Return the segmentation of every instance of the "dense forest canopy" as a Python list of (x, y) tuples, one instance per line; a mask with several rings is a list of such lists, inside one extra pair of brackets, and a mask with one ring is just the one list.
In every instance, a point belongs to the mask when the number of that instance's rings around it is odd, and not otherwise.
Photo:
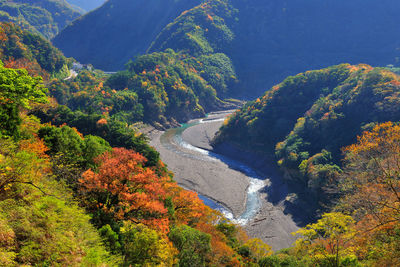
[[(154, 92), (167, 93), (156, 83), (159, 79), (166, 84), (172, 107), (179, 103), (181, 97), (194, 92), (181, 81), (189, 82), (193, 78), (187, 78), (197, 62), (184, 58), (172, 51), (146, 56), (127, 66), (127, 70), (109, 77), (100, 71), (92, 70), (82, 70), (77, 77), (66, 78), (55, 75), (59, 69), (47, 68), (45, 64), (57, 62), (47, 51), (54, 53), (65, 64), (63, 55), (42, 37), (23, 30), (11, 23), (2, 23), (1, 28), (3, 42), (2, 59), (18, 58), (8, 61), (10, 68), (0, 65), (0, 266), (26, 265), (75, 266), (174, 266), (178, 264), (185, 266), (219, 266), (223, 265), (236, 266), (257, 262), (259, 256), (272, 254), (271, 248), (258, 239), (250, 239), (241, 228), (230, 223), (220, 213), (209, 208), (200, 200), (195, 192), (185, 190), (177, 185), (155, 149), (149, 146), (147, 137), (132, 127), (132, 123), (145, 118), (136, 116), (136, 112), (143, 112), (143, 106), (139, 103), (140, 89), (152, 85)], [(79, 93), (97, 96), (99, 105), (103, 101), (116, 109), (132, 112), (135, 120), (122, 116), (113, 116), (112, 109), (105, 108), (96, 112), (72, 105), (79, 99)], [(73, 110), (56, 102), (64, 100)], [(201, 85), (206, 82), (198, 75), (197, 80)], [(32, 63), (37, 64), (38, 69), (29, 68)], [(183, 105), (199, 102), (194, 100)], [(45, 78), (40, 77), (40, 69)], [(42, 58), (44, 54), (51, 57)]]
[[(173, 3), (153, 1), (147, 1), (143, 5), (139, 0), (127, 2), (114, 0), (109, 2), (94, 13), (85, 16), (54, 38), (55, 43), (68, 56), (72, 56), (85, 63), (93, 63), (96, 67), (108, 70), (120, 70), (127, 61), (144, 52), (159, 52), (169, 48), (196, 56), (223, 53), (232, 61), (241, 84), (240, 89), (234, 95), (238, 96), (254, 97), (260, 94), (266, 89), (286, 77), (310, 69), (314, 69), (347, 62), (354, 64), (363, 63), (381, 66), (397, 64), (399, 55), (398, 48), (400, 44), (398, 27), (399, 19), (396, 11), (400, 8), (397, 0), (387, 0), (383, 2), (358, 0), (354, 1), (337, 0), (287, 1), (276, 0), (264, 1), (209, 0), (199, 5), (194, 1), (178, 1)], [(124, 17), (133, 12), (141, 12), (141, 15), (129, 19), (136, 27), (128, 30)], [(156, 15), (159, 10), (163, 12), (164, 16)], [(144, 34), (140, 25), (146, 25)]]
[[(148, 145), (146, 137), (119, 120), (111, 119), (103, 114), (74, 112), (64, 106), (60, 106), (49, 97), (41, 76), (31, 77), (25, 69), (6, 68), (0, 63), (0, 232), (0, 266), (37, 265), (63, 266), (72, 264), (79, 266), (107, 266), (156, 265), (171, 266), (179, 264), (183, 266), (198, 265), (224, 265), (237, 266), (258, 261), (249, 255), (270, 255), (271, 248), (257, 239), (249, 239), (243, 230), (227, 221), (220, 213), (209, 208), (198, 198), (197, 194), (179, 187), (173, 179), (173, 175), (160, 160), (158, 152)], [(250, 244), (258, 243), (257, 249), (252, 249)], [(251, 254), (240, 253), (244, 249)]]
[(50, 78), (50, 76), (63, 76), (67, 71), (68, 61), (61, 52), (57, 49), (48, 41), (38, 34), (32, 33), (26, 30), (24, 30), (12, 23), (6, 22), (0, 22), (0, 58), (7, 67), (20, 68), (26, 68), (31, 75), (39, 75), (46, 79)]
[(64, 0), (31, 0), (27, 1), (21, 0), (2, 0), (0, 3), (0, 21), (13, 22), (25, 29), (27, 29), (35, 33), (39, 33), (48, 39), (52, 38), (71, 22), (81, 15), (81, 11), (75, 9)]
[[(64, 0), (0, 1), (0, 54), (0, 266), (274, 266), (400, 266), (400, 157), (400, 84), (399, 69), (386, 64), (398, 64), (399, 30), (398, 1), (390, 0), (325, 0), (268, 1), (254, 0), (165, 0), (109, 0), (99, 8), (76, 20), (53, 40), (68, 55), (108, 70), (121, 70), (110, 75), (67, 58), (47, 40), (79, 15)], [(138, 125), (163, 130), (193, 118), (202, 117), (209, 111), (237, 108), (239, 100), (227, 99), (233, 96), (251, 97), (270, 87), (262, 96), (248, 103), (228, 117), (214, 140), (214, 145), (233, 145), (245, 152), (255, 152), (259, 159), (274, 159), (291, 191), (278, 205), (281, 210), (288, 204), (304, 205), (300, 211), (313, 213), (312, 222), (295, 233), (297, 240), (292, 247), (275, 252), (259, 238), (249, 238), (243, 229), (203, 203), (195, 192), (185, 190), (174, 181), (174, 175), (161, 160), (159, 152), (149, 145), (149, 138), (138, 130)], [(72, 4), (88, 9), (105, 1), (71, 1)], [(276, 85), (271, 85), (289, 74), (298, 73)], [(329, 65), (333, 66), (317, 70), (308, 70)]]
[(376, 123), (400, 120), (399, 100), (400, 82), (398, 75), (384, 68), (374, 68), (368, 65), (355, 65), (343, 64), (320, 70), (310, 71), (286, 78), (283, 82), (274, 86), (261, 97), (254, 101), (247, 103), (243, 108), (232, 115), (224, 124), (215, 140), (216, 144), (227, 141), (262, 153), (275, 154), (277, 162), (285, 174), (286, 179), (290, 182), (304, 187), (311, 190), (325, 203), (329, 197), (330, 188), (336, 185), (331, 179), (341, 172), (342, 147), (349, 145), (356, 141), (356, 136), (361, 134), (363, 130), (371, 129)]

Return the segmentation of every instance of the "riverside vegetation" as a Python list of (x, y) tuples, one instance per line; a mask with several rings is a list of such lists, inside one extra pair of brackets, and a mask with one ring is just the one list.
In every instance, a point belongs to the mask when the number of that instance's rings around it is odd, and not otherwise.
[(23, 30), (11, 23), (0, 23), (1, 51), (0, 86), (0, 264), (6, 266), (27, 265), (130, 266), (398, 266), (400, 257), (400, 199), (399, 162), (400, 136), (398, 95), (400, 87), (399, 77), (389, 69), (360, 65), (342, 64), (289, 77), (256, 100), (248, 103), (229, 118), (218, 134), (215, 143), (230, 142), (264, 154), (274, 155), (288, 183), (296, 184), (299, 194), (306, 191), (319, 205), (314, 222), (298, 231), (299, 238), (293, 247), (276, 252), (260, 240), (248, 238), (241, 228), (228, 222), (222, 215), (204, 205), (195, 193), (180, 188), (173, 179), (173, 175), (160, 160), (158, 152), (147, 144), (147, 138), (135, 129), (135, 123), (145, 122), (162, 129), (194, 117), (199, 117), (211, 110), (232, 107), (232, 103), (222, 99), (242, 93), (243, 85), (252, 83), (241, 80), (244, 71), (236, 68), (241, 59), (233, 56), (238, 39), (245, 24), (239, 22), (254, 12), (254, 4), (233, 2), (214, 0), (195, 4), (163, 29), (146, 49), (149, 53), (126, 63), (124, 70), (109, 76), (98, 70), (83, 70), (75, 77), (65, 80), (74, 59), (68, 59), (41, 36)]
[[(7, 68), (1, 64), (0, 114), (2, 119), (0, 126), (0, 203), (1, 215), (0, 222), (1, 236), (0, 261), (2, 266), (27, 265), (73, 265), (92, 266), (96, 265), (149, 266), (159, 265), (168, 266), (178, 264), (182, 266), (225, 265), (237, 266), (251, 263), (271, 253), (270, 247), (257, 239), (249, 239), (241, 229), (230, 223), (217, 212), (205, 206), (195, 193), (182, 189), (173, 181), (173, 176), (159, 159), (158, 153), (148, 145), (146, 137), (117, 120), (113, 120), (102, 114), (75, 112), (61, 106), (51, 99), (41, 77), (36, 74), (32, 78), (26, 70)], [(33, 113), (41, 115), (45, 118), (51, 118), (52, 123), (43, 124)], [(44, 82), (52, 82), (55, 78)]]
[[(400, 184), (398, 177), (398, 151), (400, 143), (398, 122), (400, 118), (399, 108), (400, 76), (384, 68), (373, 68), (368, 65), (356, 65), (343, 64), (316, 71), (310, 71), (289, 77), (254, 101), (248, 103), (242, 108), (226, 119), (214, 141), (214, 145), (226, 142), (266, 155), (274, 155), (286, 181), (295, 187), (300, 199), (310, 199), (301, 205), (323, 216), (316, 223), (308, 225), (297, 233), (303, 235), (287, 253), (312, 261), (304, 265), (333, 266), (397, 266), (399, 262), (398, 247), (400, 222), (398, 209), (400, 204), (399, 194)], [(285, 253), (278, 253), (275, 257), (268, 259), (268, 264), (279, 267), (282, 259), (286, 257)]]

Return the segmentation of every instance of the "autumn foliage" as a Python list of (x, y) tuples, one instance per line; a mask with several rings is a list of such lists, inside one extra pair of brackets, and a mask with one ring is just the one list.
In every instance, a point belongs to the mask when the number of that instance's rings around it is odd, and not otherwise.
[(352, 179), (346, 179), (344, 185), (347, 192), (346, 202), (357, 212), (358, 216), (367, 215), (367, 220), (372, 227), (390, 227), (391, 225), (400, 223), (400, 181), (399, 177), (400, 169), (400, 125), (395, 125), (391, 122), (387, 122), (374, 127), (372, 131), (364, 133), (358, 140), (357, 144), (351, 145), (345, 149), (346, 155), (345, 162), (347, 163), (345, 171), (345, 175)]
[(321, 219), (316, 222), (305, 227), (297, 232), (302, 236), (296, 243), (295, 251), (298, 257), (303, 259), (310, 259), (311, 263), (329, 266), (360, 266), (356, 264), (364, 264), (368, 266), (399, 266), (400, 262), (399, 246), (400, 242), (400, 181), (399, 177), (400, 169), (400, 125), (390, 122), (386, 122), (373, 126), (370, 131), (365, 131), (358, 139), (357, 143), (346, 147), (343, 151), (345, 156), (344, 161), (343, 172), (337, 177), (342, 197), (334, 208), (334, 212), (323, 214)]
[(163, 201), (163, 197), (166, 193), (162, 185), (167, 181), (166, 178), (159, 177), (149, 168), (144, 168), (145, 158), (136, 152), (122, 148), (115, 148), (110, 152), (106, 152), (94, 161), (100, 166), (96, 172), (90, 169), (83, 173), (80, 181), (83, 192), (87, 192), (90, 196), (91, 205), (97, 207), (117, 220), (131, 220), (135, 222), (140, 222), (164, 232), (168, 232), (168, 223), (167, 210), (164, 206)]
[(364, 132), (358, 139), (357, 143), (347, 147), (343, 150), (346, 152), (344, 173), (342, 177), (342, 188), (344, 196), (340, 203), (339, 207), (353, 213), (358, 222), (356, 226), (358, 233), (354, 243), (358, 248), (358, 254), (360, 258), (373, 257), (380, 266), (396, 266), (400, 263), (398, 249), (400, 222), (400, 181), (399, 177), (400, 169), (400, 126), (391, 122), (386, 122), (375, 126), (371, 131)]

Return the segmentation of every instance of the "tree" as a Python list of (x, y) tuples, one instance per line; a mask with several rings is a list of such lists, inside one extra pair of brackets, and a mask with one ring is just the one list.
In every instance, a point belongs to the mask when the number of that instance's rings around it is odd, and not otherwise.
[(198, 266), (206, 266), (207, 255), (211, 252), (211, 243), (210, 245), (211, 236), (196, 229), (194, 229), (186, 225), (182, 225), (171, 230), (168, 236), (173, 243), (175, 247), (179, 250), (179, 266), (185, 267)]
[(0, 136), (11, 136), (18, 138), (20, 134), (19, 131), (19, 126), (21, 123), (21, 119), (19, 115), (20, 111), (24, 108), (29, 109), (33, 103), (43, 103), (47, 101), (46, 93), (47, 89), (43, 86), (41, 77), (32, 78), (28, 75), (26, 70), (6, 69), (0, 61), (0, 117), (2, 118), (0, 121)]
[(360, 258), (374, 259), (376, 266), (396, 266), (400, 264), (399, 244), (400, 236), (400, 141), (400, 125), (387, 122), (375, 126), (371, 131), (365, 132), (358, 138), (358, 142), (344, 149), (345, 154), (344, 171), (341, 177), (341, 187), (343, 195), (338, 208), (352, 213), (358, 221), (356, 227), (358, 233), (357, 237), (353, 242)]
[(394, 125), (391, 121), (377, 125), (369, 132), (364, 132), (362, 136), (358, 138), (358, 142), (344, 149), (346, 154), (345, 161), (344, 175), (342, 177), (342, 189), (345, 196), (342, 201), (351, 211), (355, 211), (358, 219), (367, 216), (371, 228), (378, 227), (383, 227), (393, 224), (400, 224), (400, 218), (400, 125)]
[(58, 127), (50, 126), (46, 126), (39, 129), (38, 134), (40, 138), (42, 138), (50, 149), (49, 153), (53, 156), (57, 155), (64, 160), (66, 164), (76, 164), (82, 168), (95, 167), (94, 158), (95, 158), (105, 152), (111, 150), (109, 143), (103, 139), (97, 136), (89, 135), (84, 136), (74, 128), (66, 126)]
[(296, 248), (300, 253), (305, 252), (305, 254), (313, 258), (316, 263), (326, 266), (339, 267), (343, 256), (351, 256), (351, 252), (346, 250), (346, 244), (354, 237), (355, 233), (354, 228), (352, 228), (354, 221), (352, 217), (338, 212), (324, 213), (321, 219), (316, 222), (316, 223), (308, 225), (304, 228), (294, 233), (302, 236), (296, 242)]
[(154, 230), (151, 229), (142, 224), (134, 224), (130, 222), (125, 222), (123, 227), (121, 229), (121, 234), (123, 242), (124, 258), (124, 266), (172, 266), (174, 262), (174, 258), (176, 251), (168, 240), (164, 238)]
[[(168, 212), (164, 205), (164, 201), (166, 193), (162, 185), (169, 179), (157, 176), (153, 170), (144, 166), (146, 158), (136, 152), (122, 148), (113, 148), (111, 152), (106, 152), (95, 159), (95, 163), (99, 166), (96, 172), (90, 169), (83, 173), (82, 177), (79, 181), (81, 185), (81, 190), (87, 197), (89, 206), (94, 212), (99, 214), (104, 213), (116, 220), (130, 220), (135, 222), (139, 222), (165, 233), (168, 232), (169, 227)], [(104, 223), (98, 220), (99, 225)]]
[(173, 211), (174, 218), (178, 224), (193, 224), (197, 222), (199, 218), (205, 215), (206, 211), (206, 207), (204, 203), (199, 199), (197, 193), (191, 191), (185, 190), (177, 185), (175, 182), (170, 182), (165, 185), (167, 194), (171, 199)]
[(43, 190), (37, 185), (41, 175), (49, 173), (48, 162), (46, 158), (41, 158), (34, 152), (27, 150), (19, 150), (17, 144), (8, 139), (0, 139), (0, 200), (3, 200), (19, 194), (19, 185), (24, 184), (29, 185), (38, 189)]
[(261, 240), (262, 239), (256, 238), (254, 238), (249, 240), (243, 245), (247, 247), (248, 247), (251, 253), (251, 257), (252, 256), (258, 260), (259, 260), (262, 258), (272, 255), (272, 248)]

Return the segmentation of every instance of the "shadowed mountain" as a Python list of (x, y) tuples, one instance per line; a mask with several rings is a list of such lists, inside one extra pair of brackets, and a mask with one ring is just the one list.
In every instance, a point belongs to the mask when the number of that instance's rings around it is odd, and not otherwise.
[(154, 0), (143, 3), (139, 1), (114, 0), (107, 3), (101, 8), (77, 21), (57, 36), (54, 41), (68, 56), (72, 56), (85, 63), (92, 63), (97, 67), (107, 70), (121, 69), (124, 63), (141, 53), (159, 51), (169, 48), (196, 56), (224, 53), (232, 60), (239, 79), (242, 83), (235, 96), (253, 97), (287, 76), (303, 71), (346, 62), (353, 64), (366, 63), (374, 66), (381, 65), (394, 64), (398, 62), (400, 42), (400, 18), (397, 14), (400, 7), (399, 1), (385, 0), (381, 2), (370, 0), (356, 0), (352, 1), (336, 0), (306, 0), (286, 1), (276, 0), (266, 1), (212, 0), (204, 2), (193, 9), (187, 10), (178, 16), (181, 12), (194, 6), (201, 1), (164, 1)]
[(99, 68), (110, 71), (121, 69), (127, 61), (145, 52), (153, 40), (166, 25), (185, 10), (199, 4), (200, 0), (179, 1), (169, 0), (110, 0), (101, 7), (77, 20), (53, 40), (54, 44), (62, 50), (66, 56), (72, 56), (83, 63), (90, 63)]

